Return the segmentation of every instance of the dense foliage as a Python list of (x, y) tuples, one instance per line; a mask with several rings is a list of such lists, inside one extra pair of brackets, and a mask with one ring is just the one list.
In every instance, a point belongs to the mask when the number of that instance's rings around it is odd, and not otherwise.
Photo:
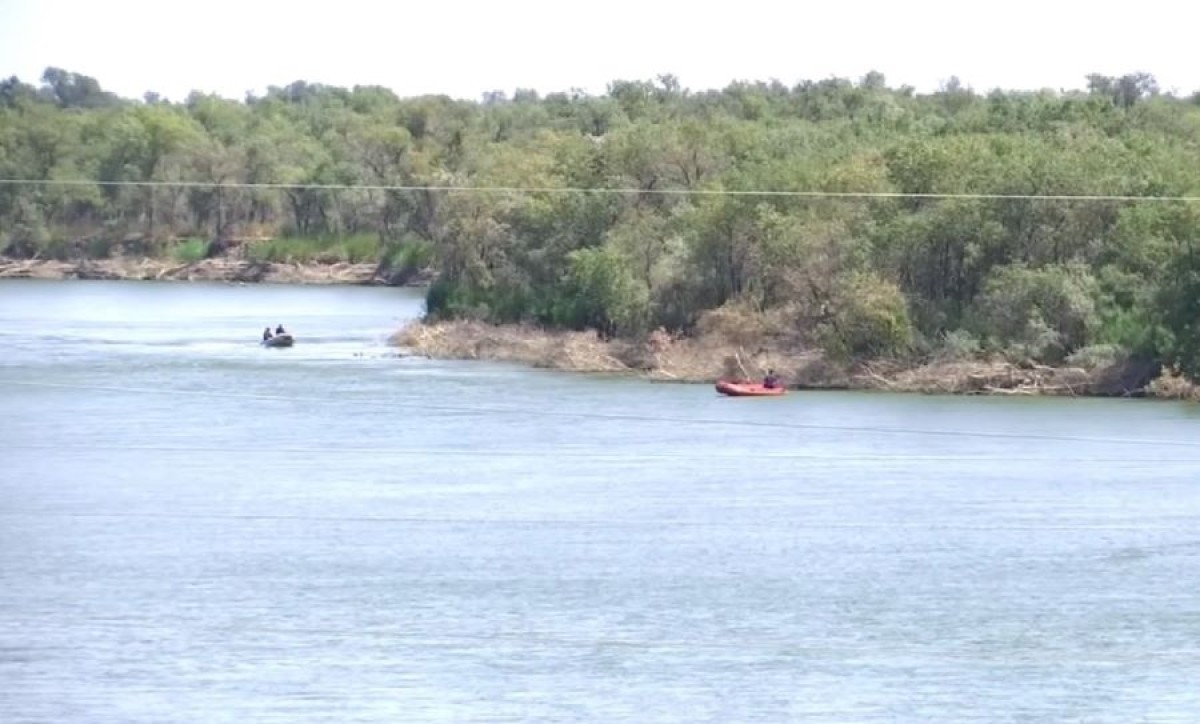
[[(80, 185), (0, 185), (0, 249), (10, 256), (170, 252), (186, 258), (222, 253), (251, 238), (243, 253), (268, 258), (370, 259), (405, 268), (433, 265), (439, 274), (428, 296), (430, 314), (596, 328), (606, 334), (635, 334), (652, 328), (693, 329), (707, 310), (732, 309), (770, 321), (769, 327), (853, 358), (930, 353), (940, 350), (1000, 349), (1037, 361), (1058, 362), (1098, 344), (1161, 358), (1196, 376), (1200, 367), (1200, 203), (1156, 200), (795, 196), (715, 193), (775, 190), (940, 194), (1188, 196), (1200, 193), (1200, 104), (1159, 92), (1151, 76), (1089, 77), (1089, 92), (975, 92), (954, 81), (928, 95), (888, 87), (881, 74), (798, 84), (739, 83), (706, 93), (684, 90), (675, 78), (613, 82), (605, 95), (490, 93), (477, 103), (434, 97), (402, 99), (379, 87), (332, 88), (298, 82), (240, 102), (197, 94), (173, 104), (151, 94), (137, 102), (115, 98), (91, 78), (51, 68), (37, 87), (12, 79), (0, 84), (0, 178), (88, 180)], [(203, 182), (208, 186), (99, 185), (90, 182)], [(394, 187), (487, 187), (487, 191), (401, 190)], [(250, 188), (230, 183), (291, 185), (285, 188)]]

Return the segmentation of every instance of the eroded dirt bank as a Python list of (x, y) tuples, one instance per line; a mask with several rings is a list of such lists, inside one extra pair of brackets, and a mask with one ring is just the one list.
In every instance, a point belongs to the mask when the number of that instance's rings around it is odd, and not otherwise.
[(881, 361), (851, 365), (830, 360), (819, 350), (760, 348), (751, 352), (713, 338), (678, 338), (660, 332), (638, 341), (604, 341), (591, 332), (550, 331), (528, 326), (498, 326), (468, 321), (430, 323), (413, 322), (393, 335), (392, 343), (406, 352), (441, 359), (494, 360), (579, 372), (627, 374), (665, 381), (710, 383), (724, 377), (758, 377), (773, 368), (790, 388), (883, 390), (922, 393), (1093, 396), (1146, 396), (1196, 399), (1196, 387), (1148, 362), (1127, 360), (1100, 368), (1024, 366), (1002, 360), (934, 361), (917, 364)]

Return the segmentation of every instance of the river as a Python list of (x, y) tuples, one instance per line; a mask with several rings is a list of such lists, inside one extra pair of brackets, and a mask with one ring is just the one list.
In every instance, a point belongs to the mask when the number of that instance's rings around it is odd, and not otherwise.
[[(722, 399), (712, 388), (398, 356), (385, 338), (422, 309), (419, 292), (398, 289), (166, 283), (4, 281), (0, 290), (0, 709), (11, 722), (585, 721), (1194, 721), (1200, 705), (1200, 413), (1191, 405), (1138, 401), (938, 397), (798, 392), (780, 399)], [(279, 323), (296, 334), (294, 349), (265, 349), (256, 344), (263, 327)]]

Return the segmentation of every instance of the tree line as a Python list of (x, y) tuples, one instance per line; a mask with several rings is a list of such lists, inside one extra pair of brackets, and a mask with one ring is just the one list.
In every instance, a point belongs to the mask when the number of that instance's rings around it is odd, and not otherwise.
[[(977, 92), (952, 79), (934, 93), (890, 87), (881, 73), (797, 83), (741, 82), (707, 92), (684, 89), (675, 77), (612, 82), (604, 95), (494, 91), (473, 102), (438, 96), (401, 98), (383, 87), (330, 87), (300, 81), (237, 101), (196, 93), (177, 103), (151, 93), (138, 100), (118, 98), (87, 76), (51, 68), (36, 85), (13, 78), (0, 83), (0, 178), (86, 181), (80, 185), (0, 185), (0, 250), (9, 257), (151, 254), (218, 255), (237, 247), (257, 258), (372, 261), (401, 275), (428, 266), (437, 273), (427, 295), (430, 315), (596, 329), (604, 335), (637, 335), (659, 327), (687, 332), (725, 324), (813, 344), (850, 359), (1001, 352), (1042, 363), (1129, 354), (1161, 360), (1200, 377), (1200, 204), (1181, 198), (1200, 194), (1200, 98), (1163, 93), (1150, 75), (1088, 76), (1086, 91)], [(777, 190), (828, 192), (828, 197), (753, 194)]]

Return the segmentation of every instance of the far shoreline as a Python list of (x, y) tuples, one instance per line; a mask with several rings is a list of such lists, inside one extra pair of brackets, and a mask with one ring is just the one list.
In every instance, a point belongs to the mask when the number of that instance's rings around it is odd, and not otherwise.
[(1020, 365), (1003, 359), (936, 359), (917, 361), (874, 360), (851, 363), (829, 359), (820, 349), (791, 349), (765, 346), (748, 353), (743, 347), (709, 337), (680, 337), (658, 332), (638, 340), (602, 340), (593, 332), (558, 331), (527, 325), (499, 325), (463, 320), (433, 322), (416, 319), (395, 332), (389, 342), (407, 355), (446, 360), (470, 360), (516, 364), (534, 368), (638, 378), (655, 382), (714, 384), (720, 379), (755, 379), (773, 368), (792, 391), (865, 391), (962, 396), (1003, 396), (1149, 399), (1200, 401), (1200, 386), (1150, 361), (1122, 360), (1111, 365), (1089, 369), (1073, 366)]
[(81, 259), (66, 261), (47, 259), (19, 259), (0, 256), (0, 279), (85, 280), (219, 282), (258, 284), (344, 285), (411, 287), (416, 288), (428, 286), (428, 274), (417, 273), (396, 277), (383, 275), (378, 264), (338, 262), (334, 263), (309, 262), (305, 263), (265, 262), (213, 258), (187, 263), (153, 257), (116, 257), (105, 259)]
[[(828, 359), (820, 349), (759, 348), (752, 354), (722, 339), (670, 336), (660, 331), (639, 340), (602, 340), (593, 332), (574, 332), (523, 325), (497, 325), (465, 320), (431, 322), (418, 319), (397, 330), (389, 342), (408, 354), (436, 359), (502, 362), (569, 372), (604, 374), (686, 384), (712, 384), (721, 379), (752, 379), (774, 368), (792, 391), (872, 391), (948, 395), (1120, 398), (1200, 401), (1200, 386), (1174, 372), (1144, 361), (1127, 360), (1109, 367), (1092, 369), (1067, 366), (1021, 365), (998, 358), (906, 362), (874, 360), (849, 363)], [(200, 282), (329, 286), (383, 286), (425, 289), (431, 281), (427, 272), (387, 277), (376, 263), (262, 262), (218, 257), (187, 263), (152, 257), (120, 257), (66, 261), (47, 259), (18, 259), (0, 256), (0, 279)]]

